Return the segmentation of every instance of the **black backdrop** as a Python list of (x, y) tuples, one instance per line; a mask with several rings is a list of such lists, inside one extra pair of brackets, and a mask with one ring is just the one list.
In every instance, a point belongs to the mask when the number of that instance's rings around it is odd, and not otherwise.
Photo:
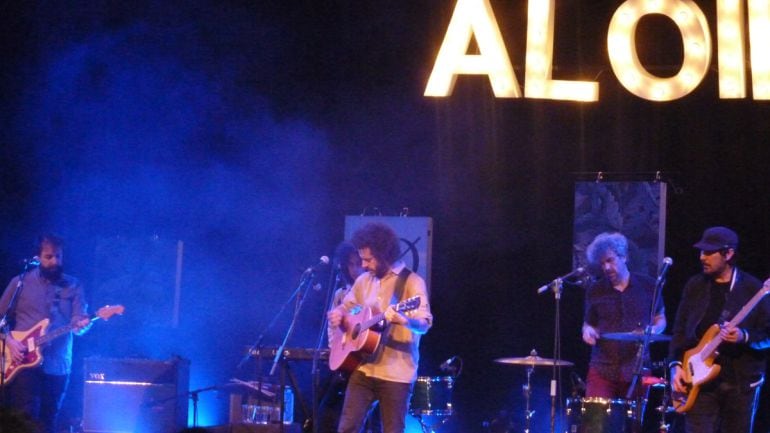
[[(97, 247), (112, 237), (186, 241), (180, 326), (169, 327), (167, 318), (151, 327), (152, 300), (127, 290), (124, 302), (137, 305), (113, 327), (134, 343), (116, 346), (106, 325), (79, 341), (78, 355), (166, 357), (176, 354), (192, 359), (192, 387), (225, 381), (236, 374), (243, 347), (253, 342), (292, 291), (300, 270), (331, 251), (342, 235), (345, 216), (374, 208), (391, 215), (408, 206), (412, 215), (432, 216), (435, 224), (432, 300), (436, 323), (423, 342), (422, 373), (436, 376), (439, 362), (459, 354), (466, 364), (454, 396), (457, 415), (446, 428), (481, 432), (481, 423), (508, 409), (520, 418), (522, 370), (492, 363), (499, 356), (526, 356), (533, 347), (543, 356), (552, 356), (554, 299), (536, 295), (535, 288), (571, 267), (573, 181), (602, 170), (610, 180), (649, 179), (659, 170), (669, 183), (666, 254), (675, 258), (665, 295), (670, 322), (685, 278), (698, 270), (697, 253), (691, 246), (708, 225), (729, 225), (741, 234), (741, 266), (761, 278), (770, 271), (769, 183), (764, 173), (770, 157), (770, 109), (766, 101), (718, 99), (715, 65), (695, 92), (677, 101), (653, 104), (623, 90), (610, 70), (604, 41), (609, 20), (619, 2), (557, 1), (554, 78), (598, 80), (601, 100), (595, 103), (494, 99), (486, 78), (460, 77), (452, 98), (429, 99), (421, 96), (454, 4), (449, 1), (393, 2), (149, 1), (95, 1), (73, 4), (3, 2), (0, 79), (2, 164), (0, 265), (9, 280), (38, 232), (55, 229), (68, 239), (68, 269), (96, 288), (101, 282)], [(643, 61), (661, 75), (674, 74), (682, 55), (675, 28), (663, 19), (648, 18), (639, 27), (639, 48)], [(492, 1), (518, 80), (523, 83), (526, 2)], [(589, 351), (579, 339), (582, 292), (566, 292), (562, 307), (562, 355), (583, 375)], [(291, 345), (313, 346), (323, 306), (320, 293), (307, 303)], [(203, 399), (202, 423), (222, 422), (221, 398)], [(266, 341), (277, 345), (289, 322), (285, 316), (267, 333)], [(76, 418), (79, 406), (78, 384), (74, 382), (67, 409)], [(714, 33), (715, 13), (713, 2), (699, 2)], [(547, 374), (538, 372), (537, 394), (547, 393)], [(92, 289), (95, 304), (115, 301)], [(542, 422), (548, 410), (541, 406), (536, 417)]]

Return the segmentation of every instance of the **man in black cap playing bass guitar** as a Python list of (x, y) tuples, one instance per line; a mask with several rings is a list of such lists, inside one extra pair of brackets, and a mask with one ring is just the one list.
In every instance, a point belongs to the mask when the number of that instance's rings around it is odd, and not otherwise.
[(733, 432), (738, 433), (750, 432), (766, 365), (766, 353), (761, 350), (770, 347), (770, 298), (764, 296), (770, 289), (770, 280), (766, 281), (764, 287), (758, 279), (738, 269), (735, 264), (738, 245), (738, 235), (727, 227), (711, 227), (705, 231), (700, 241), (693, 245), (699, 250), (702, 272), (690, 278), (684, 288), (675, 321), (669, 355), (674, 405), (678, 413), (686, 413), (685, 426), (687, 433)]

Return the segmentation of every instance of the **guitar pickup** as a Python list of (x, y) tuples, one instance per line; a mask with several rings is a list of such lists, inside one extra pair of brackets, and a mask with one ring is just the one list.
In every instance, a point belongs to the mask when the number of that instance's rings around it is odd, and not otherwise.
[(26, 340), (27, 346), (27, 351), (30, 352), (34, 352), (35, 350), (35, 343), (34, 338), (30, 338)]

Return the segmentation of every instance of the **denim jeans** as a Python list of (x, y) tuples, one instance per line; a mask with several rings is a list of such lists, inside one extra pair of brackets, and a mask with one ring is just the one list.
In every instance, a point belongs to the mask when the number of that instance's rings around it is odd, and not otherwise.
[(380, 413), (383, 433), (403, 433), (405, 429), (405, 422), (412, 385), (405, 383), (394, 382), (368, 377), (357, 370), (350, 377), (346, 391), (344, 404), (338, 428), (338, 433), (359, 433), (370, 407), (375, 401), (379, 402)]

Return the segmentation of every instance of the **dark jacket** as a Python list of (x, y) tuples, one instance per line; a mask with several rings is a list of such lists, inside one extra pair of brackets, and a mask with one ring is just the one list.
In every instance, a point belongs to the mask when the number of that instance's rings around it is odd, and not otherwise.
[[(749, 340), (745, 343), (722, 343), (718, 349), (718, 355), (715, 362), (722, 366), (721, 379), (742, 384), (750, 383), (760, 378), (766, 368), (766, 353), (761, 350), (770, 347), (770, 297), (765, 296), (737, 326), (748, 332)], [(697, 346), (702, 335), (696, 335), (696, 330), (707, 310), (714, 279), (702, 274), (694, 276), (686, 283), (677, 312), (672, 334), (672, 340), (669, 347), (669, 358), (673, 361), (681, 361), (685, 351)], [(736, 281), (731, 292), (726, 297), (723, 316), (730, 320), (746, 305), (762, 286), (761, 282), (753, 276), (739, 270), (736, 274)]]

